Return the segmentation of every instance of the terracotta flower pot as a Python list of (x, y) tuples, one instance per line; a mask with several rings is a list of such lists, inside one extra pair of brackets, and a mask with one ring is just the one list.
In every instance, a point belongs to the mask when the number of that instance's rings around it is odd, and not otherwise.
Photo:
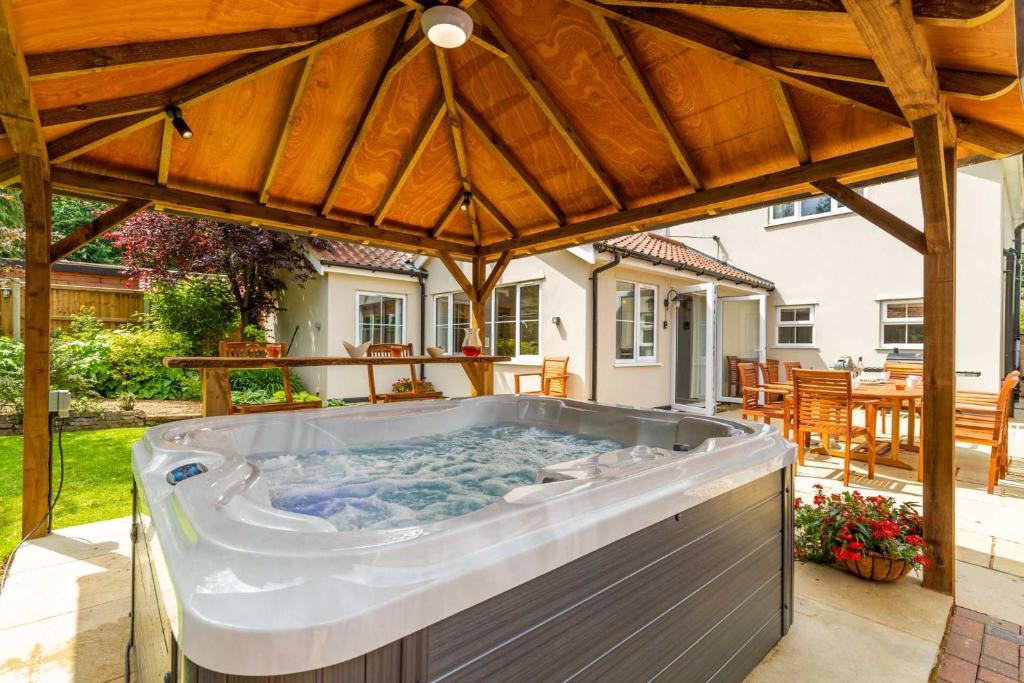
[(907, 575), (913, 569), (913, 563), (902, 559), (893, 558), (872, 552), (867, 552), (858, 560), (846, 560), (838, 561), (837, 565), (851, 573), (865, 579), (882, 582), (895, 581)]

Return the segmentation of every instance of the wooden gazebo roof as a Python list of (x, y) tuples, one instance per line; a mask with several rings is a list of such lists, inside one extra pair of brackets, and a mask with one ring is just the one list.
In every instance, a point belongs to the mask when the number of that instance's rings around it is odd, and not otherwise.
[[(847, 15), (842, 0), (461, 0), (477, 24), (471, 42), (452, 51), (432, 47), (419, 29), (417, 0), (88, 0), (14, 0), (6, 26), (23, 54), (55, 188), (100, 197), (150, 200), (158, 206), (427, 253), (448, 252), (455, 258), (522, 254), (815, 191), (808, 183), (836, 178), (854, 183), (912, 170), (916, 163), (908, 112), (913, 108), (913, 79), (888, 87), (910, 58), (934, 69), (961, 156), (1004, 156), (1024, 149), (1024, 128), (1014, 11), (1011, 0), (915, 0), (906, 44), (865, 33), (864, 9)], [(13, 182), (20, 173), (12, 139), (0, 141), (0, 181)], [(175, 135), (164, 110), (178, 105), (195, 134), (189, 141)], [(466, 191), (472, 196), (468, 212), (458, 210)], [(7, 111), (8, 128), (19, 113)]]

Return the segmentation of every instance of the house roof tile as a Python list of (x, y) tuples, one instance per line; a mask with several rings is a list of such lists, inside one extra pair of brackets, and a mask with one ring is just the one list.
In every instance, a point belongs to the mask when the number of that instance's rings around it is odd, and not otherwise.
[(373, 269), (379, 269), (383, 271), (415, 274), (424, 272), (415, 265), (415, 256), (408, 253), (389, 249), (342, 242), (333, 242), (327, 242), (326, 248), (314, 248), (315, 254), (324, 265)]
[(665, 265), (696, 273), (709, 275), (769, 290), (774, 289), (774, 283), (686, 245), (678, 240), (652, 233), (640, 232), (595, 243), (595, 248), (599, 251), (609, 251), (622, 253), (660, 265)]

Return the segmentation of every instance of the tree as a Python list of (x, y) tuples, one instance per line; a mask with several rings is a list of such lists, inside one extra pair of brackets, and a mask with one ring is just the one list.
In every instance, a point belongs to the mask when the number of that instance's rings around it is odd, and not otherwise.
[[(306, 248), (303, 238), (266, 230), (206, 219), (179, 216), (155, 212), (141, 212), (132, 216), (113, 233), (113, 244), (122, 251), (122, 260), (131, 279), (144, 285), (175, 282), (192, 274), (219, 274), (226, 277), (240, 314), (242, 326), (260, 325), (262, 318), (278, 309), (278, 297), (291, 283), (301, 287), (316, 271), (306, 256)], [(313, 239), (314, 247), (326, 246), (326, 240)]]
[[(25, 230), (21, 191), (15, 187), (0, 191), (0, 257), (24, 259), (24, 240)], [(110, 208), (108, 204), (55, 194), (52, 201), (52, 238), (56, 241), (87, 224)], [(111, 264), (120, 263), (120, 251), (110, 240), (101, 238), (90, 243), (67, 257), (71, 261)]]
[(193, 275), (173, 283), (162, 282), (155, 285), (149, 295), (150, 314), (160, 328), (179, 334), (188, 341), (192, 355), (216, 355), (219, 342), (238, 326), (239, 316), (237, 305), (228, 279), (217, 275)]

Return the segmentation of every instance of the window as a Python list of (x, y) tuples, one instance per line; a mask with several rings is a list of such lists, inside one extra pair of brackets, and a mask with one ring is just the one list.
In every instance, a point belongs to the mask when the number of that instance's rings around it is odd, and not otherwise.
[(505, 355), (515, 357), (540, 356), (540, 283), (522, 283), (496, 287), (491, 298), (486, 317), (484, 345), (496, 355)]
[[(829, 196), (825, 195), (820, 195), (796, 201), (775, 205), (769, 208), (769, 225), (776, 225), (818, 217), (849, 212), (850, 210)], [(856, 189), (857, 193), (863, 195), (864, 189)]]
[(635, 361), (652, 362), (655, 358), (656, 304), (657, 290), (652, 286), (617, 280), (616, 288), (616, 361)]
[(405, 343), (405, 297), (385, 294), (357, 293), (358, 316), (357, 321), (357, 343)]
[(434, 345), (443, 349), (447, 353), (451, 353), (461, 348), (465, 330), (471, 327), (471, 305), (467, 296), (461, 292), (435, 295)]
[(881, 302), (881, 346), (886, 347), (917, 348), (923, 348), (924, 330), (923, 323), (924, 313), (922, 300), (885, 301)]
[[(517, 357), (540, 355), (540, 283), (523, 283), (496, 287), (489, 301), (484, 332), (484, 347), (493, 354)], [(461, 292), (435, 295), (434, 344), (448, 352), (460, 351), (465, 331), (471, 327), (471, 301)], [(492, 331), (497, 328), (497, 339), (493, 338)]]
[(802, 306), (776, 306), (777, 315), (776, 319), (777, 327), (776, 345), (781, 346), (814, 346), (814, 306), (810, 305)]

